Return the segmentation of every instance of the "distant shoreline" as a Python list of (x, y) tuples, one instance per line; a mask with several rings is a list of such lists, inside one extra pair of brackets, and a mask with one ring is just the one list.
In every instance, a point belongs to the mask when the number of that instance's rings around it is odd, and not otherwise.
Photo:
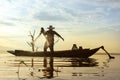
[[(110, 53), (110, 55), (120, 55), (120, 53)], [(103, 55), (107, 53), (105, 53), (97, 53), (94, 55)]]

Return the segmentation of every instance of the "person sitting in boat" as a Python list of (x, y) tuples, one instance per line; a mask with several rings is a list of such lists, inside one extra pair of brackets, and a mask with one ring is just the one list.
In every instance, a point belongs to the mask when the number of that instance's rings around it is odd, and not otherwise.
[(72, 49), (73, 50), (78, 50), (78, 48), (76, 44), (73, 44)]
[(41, 33), (43, 33), (44, 37), (45, 35), (46, 41), (44, 45), (44, 52), (47, 52), (47, 48), (50, 48), (50, 51), (53, 52), (54, 52), (54, 35), (56, 35), (62, 39), (64, 42), (64, 38), (62, 38), (60, 34), (59, 35), (56, 31), (52, 30), (55, 29), (51, 24), (48, 28), (49, 30), (48, 31), (44, 31), (44, 28), (41, 28)]

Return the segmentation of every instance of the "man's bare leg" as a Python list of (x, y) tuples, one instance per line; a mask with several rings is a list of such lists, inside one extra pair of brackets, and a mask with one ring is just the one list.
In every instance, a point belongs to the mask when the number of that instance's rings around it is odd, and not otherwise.
[[(44, 62), (43, 66), (46, 67), (47, 67), (47, 58), (45, 54), (44, 58), (43, 62)], [(48, 53), (47, 52), (47, 46), (45, 42), (44, 50), (44, 54)]]

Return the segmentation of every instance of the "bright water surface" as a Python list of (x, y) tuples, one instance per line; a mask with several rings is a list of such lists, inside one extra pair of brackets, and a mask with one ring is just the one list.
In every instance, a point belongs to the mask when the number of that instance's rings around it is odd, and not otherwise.
[[(37, 57), (18, 57), (11, 55), (8, 53), (1, 53), (0, 56), (0, 80), (120, 80), (120, 55), (111, 55), (115, 57), (115, 59), (109, 59), (107, 55), (94, 55), (92, 56), (88, 59), (79, 59), (61, 58), (54, 58), (53, 67), (54, 65), (53, 78), (46, 77), (45, 74), (49, 75), (49, 72), (45, 72), (46, 68), (44, 67), (43, 66), (43, 58)], [(34, 62), (33, 66), (32, 64), (32, 59)], [(49, 58), (48, 61), (49, 63)]]

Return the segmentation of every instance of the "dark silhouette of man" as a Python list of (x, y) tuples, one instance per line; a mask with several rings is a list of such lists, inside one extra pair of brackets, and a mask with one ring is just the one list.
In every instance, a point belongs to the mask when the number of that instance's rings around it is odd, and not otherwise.
[[(42, 33), (45, 37), (46, 39), (44, 46), (44, 53), (46, 53), (48, 48), (49, 48), (51, 53), (54, 53), (54, 35), (56, 35), (62, 39), (64, 42), (64, 38), (62, 38), (60, 34), (59, 34), (55, 31), (52, 29), (56, 29), (51, 25), (49, 26), (47, 31), (44, 31), (44, 28), (41, 28), (41, 31), (37, 38), (34, 40), (37, 40)], [(50, 66), (51, 70), (55, 70), (53, 68), (53, 57), (51, 54), (49, 65), (50, 63)], [(42, 66), (47, 67), (47, 58), (45, 55), (44, 60), (44, 65)], [(53, 72), (51, 72), (51, 78), (53, 76)]]
[(50, 52), (54, 52), (54, 35), (56, 35), (62, 39), (64, 42), (64, 40), (61, 36), (60, 34), (59, 34), (55, 31), (52, 29), (56, 29), (51, 25), (47, 28), (50, 29), (45, 32), (43, 28), (41, 28), (41, 33), (43, 33), (44, 37), (45, 35), (46, 41), (44, 45), (44, 52), (47, 52), (48, 47), (50, 50)]

